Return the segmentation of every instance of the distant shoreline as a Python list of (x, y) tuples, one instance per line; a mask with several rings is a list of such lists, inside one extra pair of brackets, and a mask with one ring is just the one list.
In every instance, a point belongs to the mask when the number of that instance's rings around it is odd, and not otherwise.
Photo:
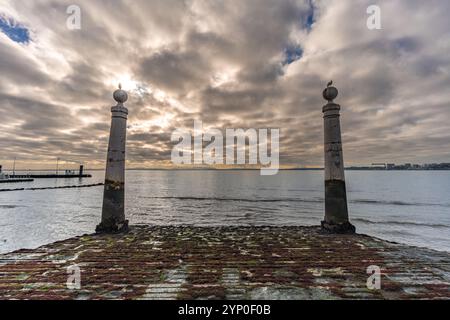
[[(235, 168), (229, 169), (199, 168), (191, 168), (187, 169), (179, 168), (174, 169), (152, 168), (137, 168), (135, 169), (126, 169), (126, 171), (260, 171), (260, 169)], [(357, 168), (345, 168), (346, 171), (450, 171), (450, 169), (392, 169), (388, 170), (384, 169)], [(279, 169), (279, 171), (323, 171), (325, 168), (294, 168), (292, 169)], [(102, 169), (88, 169), (88, 171), (102, 171)]]

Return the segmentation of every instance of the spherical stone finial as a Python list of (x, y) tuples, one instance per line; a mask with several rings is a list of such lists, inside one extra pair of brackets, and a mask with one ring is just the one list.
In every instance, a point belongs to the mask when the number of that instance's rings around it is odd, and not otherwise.
[(333, 81), (330, 81), (327, 86), (327, 87), (323, 92), (323, 98), (329, 102), (333, 102), (334, 99), (336, 99), (338, 95), (338, 91), (336, 87), (332, 86), (333, 85)]
[(115, 101), (121, 104), (125, 103), (128, 99), (128, 95), (126, 91), (122, 90), (122, 87), (120, 83), (119, 85), (119, 89), (114, 92), (113, 96)]

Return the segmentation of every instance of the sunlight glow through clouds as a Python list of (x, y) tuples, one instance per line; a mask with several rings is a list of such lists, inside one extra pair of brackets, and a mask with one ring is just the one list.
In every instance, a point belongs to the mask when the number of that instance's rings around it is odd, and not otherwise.
[(164, 129), (170, 127), (172, 120), (174, 120), (175, 116), (174, 114), (169, 113), (165, 113), (162, 115), (154, 118), (150, 120), (146, 120), (140, 121), (133, 123), (130, 129), (131, 132), (143, 132), (141, 131), (147, 132), (151, 129), (155, 127), (160, 127), (158, 128)]
[(123, 90), (130, 92), (135, 92), (138, 88), (138, 82), (132, 79), (133, 78), (129, 75), (120, 75), (122, 76), (118, 76), (114, 77), (114, 80), (110, 81), (108, 85), (118, 88), (119, 84), (121, 85)]
[(237, 73), (239, 72), (239, 68), (235, 68), (227, 67), (229, 68), (223, 70), (220, 72), (218, 72), (212, 76), (211, 82), (212, 82), (211, 86), (214, 88), (220, 87), (220, 86), (235, 82), (236, 80)]

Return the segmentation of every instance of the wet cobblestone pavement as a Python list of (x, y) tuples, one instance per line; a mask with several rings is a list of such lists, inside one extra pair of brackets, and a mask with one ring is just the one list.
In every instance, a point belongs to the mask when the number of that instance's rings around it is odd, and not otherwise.
[[(326, 235), (315, 227), (225, 227), (217, 228), (132, 226), (130, 233), (119, 235), (87, 235), (55, 243), (33, 250), (22, 250), (0, 256), (0, 298), (5, 299), (344, 299), (450, 299), (450, 254), (391, 243), (363, 235)], [(382, 273), (380, 290), (368, 290), (366, 283), (368, 278), (367, 267), (372, 265), (380, 266)], [(81, 269), (81, 290), (71, 290), (67, 289), (68, 268), (75, 265)]]

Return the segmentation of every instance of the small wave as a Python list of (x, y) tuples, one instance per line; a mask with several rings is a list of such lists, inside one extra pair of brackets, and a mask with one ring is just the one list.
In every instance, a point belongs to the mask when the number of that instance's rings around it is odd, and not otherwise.
[(389, 205), (406, 206), (438, 206), (449, 207), (450, 205), (450, 204), (446, 204), (426, 203), (420, 203), (410, 202), (396, 201), (376, 200), (356, 199), (358, 200), (353, 200), (349, 201), (352, 203), (371, 204)]
[(0, 209), (13, 209), (18, 208), (23, 206), (13, 205), (0, 205)]
[(395, 225), (399, 225), (404, 226), (408, 225), (417, 226), (429, 227), (442, 228), (450, 228), (450, 226), (448, 225), (442, 224), (422, 223), (418, 222), (402, 221), (374, 221), (369, 219), (359, 218), (353, 218), (352, 221), (365, 223), (368, 224), (374, 224)]
[(151, 199), (177, 200), (203, 201), (224, 201), (239, 202), (262, 203), (290, 202), (300, 202), (315, 203), (319, 203), (323, 202), (323, 199), (307, 199), (309, 200), (301, 199), (284, 198), (274, 199), (259, 199), (237, 198), (231, 198), (209, 197), (146, 197), (144, 198)]
[[(155, 197), (143, 197), (149, 199), (179, 200), (194, 201), (225, 201), (238, 202), (261, 203), (272, 203), (283, 202), (306, 203), (323, 203), (324, 199), (322, 198), (314, 198), (310, 199), (294, 198), (259, 199), (239, 198), (206, 197), (178, 196), (157, 196)], [(421, 203), (406, 202), (400, 201), (369, 200), (362, 199), (358, 199), (356, 200), (348, 201), (352, 203), (371, 204), (388, 205), (407, 206), (440, 206), (449, 207), (450, 204)]]

